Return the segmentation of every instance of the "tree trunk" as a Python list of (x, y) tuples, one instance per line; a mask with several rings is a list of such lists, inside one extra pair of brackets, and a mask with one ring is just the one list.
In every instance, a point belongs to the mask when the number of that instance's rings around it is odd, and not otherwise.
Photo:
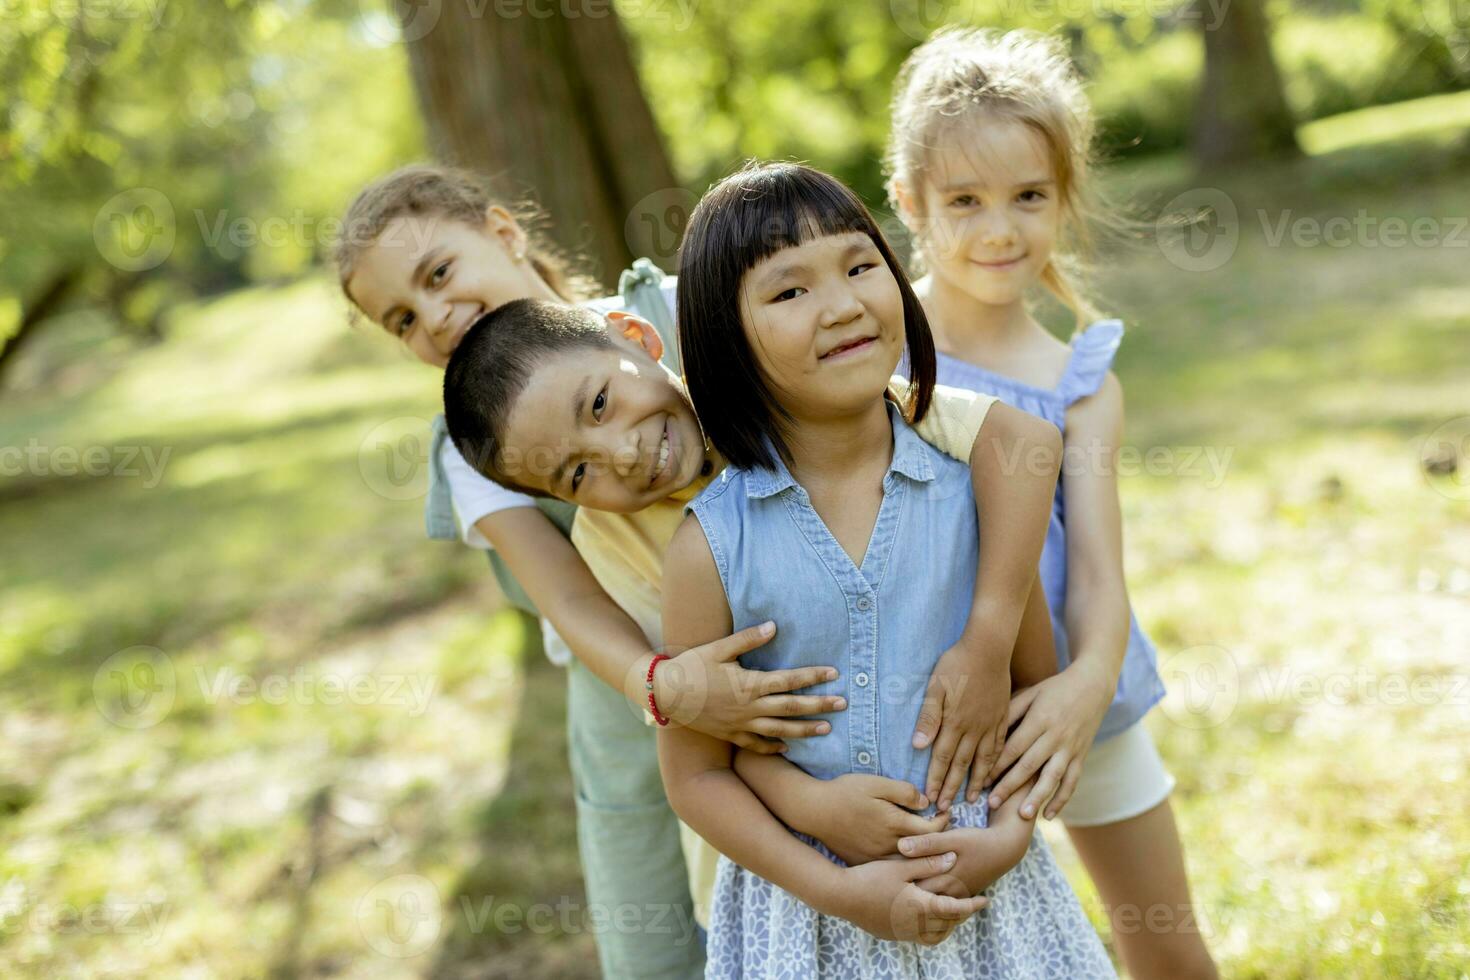
[(1294, 121), (1286, 102), (1280, 75), (1271, 50), (1269, 26), (1262, 0), (1231, 0), (1222, 4), (1197, 0), (1195, 9), (1204, 39), (1204, 67), (1193, 137), (1193, 151), (1197, 164), (1207, 169), (1270, 157), (1287, 157), (1299, 154)]
[(444, 162), (468, 167), (491, 176), (497, 192), (511, 201), (530, 195), (548, 212), (550, 235), (559, 245), (587, 259), (591, 271), (608, 286), (633, 257), (658, 251), (651, 246), (657, 229), (635, 211), (649, 208), (646, 197), (666, 189), (671, 200), (678, 185), (636, 73), (624, 33), (609, 0), (564, 0), (555, 4), (529, 0), (443, 0), (439, 3), (393, 3), (400, 14), (413, 77), (434, 153)]
[(2, 378), (16, 354), (41, 324), (57, 311), (80, 278), (81, 268), (76, 266), (69, 266), (55, 272), (38, 293), (34, 301), (25, 308), (18, 328), (0, 347), (0, 378)]

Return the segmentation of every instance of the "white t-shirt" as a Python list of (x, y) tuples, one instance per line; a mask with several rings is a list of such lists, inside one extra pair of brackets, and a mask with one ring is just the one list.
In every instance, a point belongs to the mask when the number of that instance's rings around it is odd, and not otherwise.
[[(480, 519), (501, 511), (517, 507), (536, 507), (534, 499), (527, 495), (504, 488), (480, 474), (466, 461), (451, 440), (445, 439), (441, 448), (441, 462), (448, 484), (456, 522), (462, 542), (473, 549), (491, 551), (494, 547), (475, 526)], [(542, 619), (542, 627), (544, 643), (548, 657), (555, 663), (563, 666), (571, 660), (571, 652), (548, 621)], [(603, 314), (622, 308), (621, 297), (613, 296), (587, 302), (586, 307)], [(676, 277), (667, 277), (662, 285), (663, 296), (672, 317), (675, 309)], [(675, 344), (677, 338), (665, 337), (665, 344)]]

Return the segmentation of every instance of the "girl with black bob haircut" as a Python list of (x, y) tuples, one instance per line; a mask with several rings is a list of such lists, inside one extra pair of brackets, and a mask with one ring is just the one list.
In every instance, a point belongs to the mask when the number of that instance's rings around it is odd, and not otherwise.
[(908, 403), (900, 407), (910, 425), (923, 419), (929, 408), (936, 377), (935, 347), (925, 313), (893, 252), (867, 207), (845, 184), (830, 175), (798, 163), (751, 163), (710, 190), (692, 213), (681, 248), (677, 302), (680, 350), (687, 388), (709, 441), (732, 465), (743, 468), (774, 468), (771, 445), (789, 466), (792, 457), (785, 436), (792, 417), (778, 402), (761, 372), (742, 328), (741, 295), (742, 279), (751, 268), (776, 252), (821, 237), (860, 231), (872, 240), (899, 286), (902, 297), (910, 382)]

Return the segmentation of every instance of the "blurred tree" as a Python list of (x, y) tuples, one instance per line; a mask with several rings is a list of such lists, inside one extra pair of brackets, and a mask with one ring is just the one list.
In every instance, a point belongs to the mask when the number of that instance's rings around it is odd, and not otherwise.
[(384, 169), (421, 153), (422, 142), (402, 59), (383, 24), (368, 18), (356, 0), (291, 1), (290, 10), (269, 0), (188, 6), (154, 0), (60, 3), (37, 0), (0, 0), (0, 88), (8, 102), (0, 120), (0, 371), (8, 372), (49, 320), (77, 305), (101, 309), (119, 329), (143, 341), (159, 336), (168, 309), (180, 299), (301, 273), (330, 246), (333, 218), (356, 187)]
[(1271, 48), (1270, 31), (1263, 0), (1231, 0), (1216, 7), (1203, 0), (1196, 0), (1196, 13), (1204, 41), (1204, 64), (1192, 142), (1194, 158), (1202, 167), (1219, 167), (1267, 157), (1289, 156), (1301, 153), (1295, 136), (1295, 123), (1286, 101), (1281, 79)]
[(638, 79), (618, 16), (606, 0), (567, 0), (559, 5), (458, 1), (427, 5), (395, 1), (433, 151), (443, 160), (490, 174), (513, 200), (530, 192), (550, 216), (551, 234), (564, 247), (591, 260), (592, 271), (609, 286), (634, 256), (656, 252), (650, 240), (654, 231), (639, 216), (651, 194), (674, 193), (679, 187)]

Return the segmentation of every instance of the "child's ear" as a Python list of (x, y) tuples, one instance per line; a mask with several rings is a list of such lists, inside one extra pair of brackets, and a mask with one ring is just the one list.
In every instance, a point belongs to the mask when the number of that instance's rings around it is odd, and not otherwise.
[(906, 224), (911, 224), (916, 215), (914, 198), (910, 189), (904, 182), (895, 179), (892, 184), (893, 195), (902, 219)]
[(655, 361), (661, 360), (664, 352), (663, 341), (652, 323), (632, 313), (621, 311), (614, 311), (607, 314), (608, 331), (614, 336), (637, 344)]
[(524, 230), (506, 208), (492, 203), (486, 210), (484, 228), (486, 233), (499, 240), (508, 253), (519, 261), (525, 255), (527, 247), (527, 237)]

